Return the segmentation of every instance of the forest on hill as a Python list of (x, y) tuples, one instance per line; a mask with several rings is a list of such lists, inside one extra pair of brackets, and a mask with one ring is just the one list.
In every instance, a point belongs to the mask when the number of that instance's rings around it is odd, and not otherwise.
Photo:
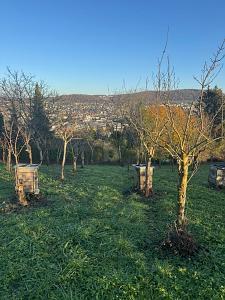
[[(63, 95), (59, 95), (56, 100), (57, 101), (59, 102), (71, 104), (76, 103), (91, 103), (109, 101), (110, 99), (114, 101), (115, 102), (119, 102), (121, 98), (130, 96), (130, 98), (135, 100), (138, 102), (142, 100), (143, 98), (146, 103), (153, 103), (156, 97), (156, 91), (138, 91), (140, 92), (136, 92), (128, 93), (130, 92), (120, 94), (120, 93), (112, 95), (91, 95), (79, 94)], [(194, 99), (198, 98), (200, 94), (200, 90), (196, 89), (177, 89), (179, 90), (170, 91), (170, 96), (176, 104), (177, 103), (191, 103)]]

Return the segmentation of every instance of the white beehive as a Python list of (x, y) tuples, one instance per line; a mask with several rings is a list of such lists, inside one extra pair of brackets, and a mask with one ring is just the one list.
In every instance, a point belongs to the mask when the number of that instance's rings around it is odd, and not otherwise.
[(16, 166), (15, 167), (16, 189), (17, 190), (20, 185), (23, 185), (24, 192), (27, 193), (39, 194), (38, 179), (38, 168), (39, 166), (34, 164), (28, 165), (24, 164), (20, 164)]
[[(137, 176), (135, 181), (135, 185), (138, 189), (139, 191), (144, 192), (145, 188), (146, 178), (146, 166), (145, 164), (135, 165), (134, 163), (133, 167), (135, 168)], [(150, 175), (149, 173), (150, 179), (150, 184), (152, 188), (152, 183), (153, 167), (151, 167), (150, 170)]]
[(224, 164), (220, 164), (218, 165), (214, 165), (210, 166), (210, 168), (208, 180), (209, 184), (214, 186), (217, 187), (225, 187), (225, 166)]

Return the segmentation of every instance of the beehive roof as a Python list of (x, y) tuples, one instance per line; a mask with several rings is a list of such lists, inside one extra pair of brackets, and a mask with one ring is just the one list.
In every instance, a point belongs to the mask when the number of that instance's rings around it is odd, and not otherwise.
[(22, 169), (24, 171), (31, 171), (36, 170), (40, 167), (39, 166), (38, 164), (19, 164), (13, 167), (16, 169)]

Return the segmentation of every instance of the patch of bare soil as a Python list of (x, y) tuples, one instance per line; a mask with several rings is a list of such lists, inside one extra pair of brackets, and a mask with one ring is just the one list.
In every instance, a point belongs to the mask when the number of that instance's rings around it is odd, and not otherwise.
[(37, 195), (31, 194), (27, 194), (26, 197), (28, 204), (27, 206), (24, 206), (20, 204), (16, 195), (15, 195), (10, 199), (8, 199), (2, 202), (0, 206), (0, 213), (8, 213), (17, 212), (21, 211), (24, 207), (28, 209), (31, 208), (36, 208), (50, 205), (46, 197), (41, 194)]

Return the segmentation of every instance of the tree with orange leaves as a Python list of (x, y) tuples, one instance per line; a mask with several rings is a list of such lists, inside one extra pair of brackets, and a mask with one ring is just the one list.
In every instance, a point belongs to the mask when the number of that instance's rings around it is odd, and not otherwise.
[[(185, 226), (186, 222), (185, 212), (186, 198), (188, 183), (197, 170), (198, 160), (201, 153), (208, 149), (210, 145), (221, 137), (214, 138), (212, 132), (217, 114), (220, 113), (222, 107), (218, 108), (214, 115), (209, 118), (205, 113), (203, 107), (203, 98), (205, 89), (209, 86), (218, 74), (218, 69), (224, 56), (225, 44), (225, 39), (214, 55), (210, 60), (210, 63), (205, 63), (203, 67), (202, 72), (199, 78), (195, 77), (196, 81), (200, 84), (200, 97), (192, 102), (188, 108), (178, 107), (171, 97), (171, 88), (174, 76), (174, 70), (170, 71), (169, 62), (165, 73), (161, 72), (161, 68), (162, 58), (159, 64), (159, 70), (157, 75), (158, 91), (162, 105), (154, 105), (145, 109), (143, 113), (145, 134), (148, 134), (148, 138), (154, 145), (162, 148), (168, 152), (177, 161), (179, 178), (178, 187), (178, 192), (176, 229), (183, 230)], [(195, 165), (190, 174), (190, 165)]]
[(153, 192), (152, 182), (151, 163), (154, 156), (157, 145), (156, 141), (161, 134), (161, 130), (162, 130), (160, 122), (162, 118), (157, 118), (153, 111), (155, 106), (151, 106), (152, 112), (150, 109), (146, 110), (146, 106), (141, 102), (137, 103), (137, 101), (133, 102), (128, 98), (123, 103), (122, 114), (125, 118), (129, 124), (134, 130), (137, 134), (136, 138), (138, 139), (138, 143), (144, 149), (146, 156), (146, 162), (145, 185), (145, 189), (144, 193), (145, 197), (149, 197)]
[[(205, 115), (200, 118), (194, 109), (193, 105), (188, 109), (167, 104), (168, 105), (152, 106), (146, 109), (144, 113), (146, 124), (151, 124), (149, 128), (152, 128), (152, 122), (159, 124), (156, 126), (158, 135), (152, 134), (152, 131), (148, 129), (148, 126), (145, 127), (149, 134), (149, 138), (158, 146), (167, 151), (172, 157), (176, 159), (178, 167), (179, 182), (178, 185), (178, 201), (177, 226), (182, 228), (185, 223), (185, 210), (187, 186), (189, 181), (196, 171), (199, 154), (207, 148), (207, 147), (212, 141), (211, 135), (212, 125), (208, 118)], [(196, 166), (192, 170), (190, 176), (189, 167), (192, 163)], [(204, 118), (204, 127), (201, 129), (201, 124)], [(156, 122), (154, 119), (155, 115)]]

